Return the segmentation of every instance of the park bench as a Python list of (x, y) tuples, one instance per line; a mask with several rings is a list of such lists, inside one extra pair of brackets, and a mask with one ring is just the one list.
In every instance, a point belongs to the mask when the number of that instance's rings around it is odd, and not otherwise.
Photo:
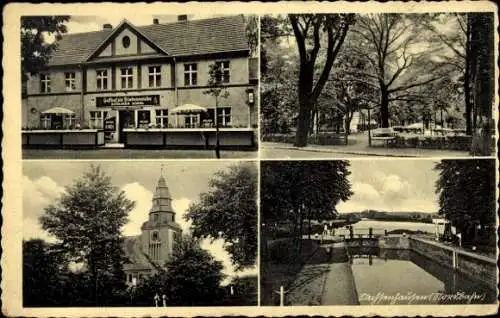
[(388, 144), (395, 141), (398, 135), (397, 131), (396, 133), (392, 128), (379, 128), (374, 130), (371, 133), (371, 140), (377, 140), (384, 141), (387, 148)]

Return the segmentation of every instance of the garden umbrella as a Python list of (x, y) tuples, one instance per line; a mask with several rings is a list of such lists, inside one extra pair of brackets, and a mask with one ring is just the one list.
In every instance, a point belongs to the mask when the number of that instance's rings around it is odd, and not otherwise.
[(60, 107), (54, 107), (47, 110), (40, 112), (43, 114), (74, 114), (76, 113), (66, 108)]

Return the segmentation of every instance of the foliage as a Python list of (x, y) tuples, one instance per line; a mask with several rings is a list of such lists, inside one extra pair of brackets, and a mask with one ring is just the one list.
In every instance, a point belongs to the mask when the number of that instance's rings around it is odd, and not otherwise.
[(347, 201), (352, 194), (351, 187), (347, 177), (350, 173), (348, 169), (349, 163), (345, 161), (293, 161), (289, 162), (262, 162), (261, 167), (261, 219), (266, 225), (267, 231), (273, 231), (272, 224), (278, 222), (290, 222), (293, 226), (293, 233), (296, 238), (300, 238), (303, 232), (302, 225), (303, 221), (312, 219), (321, 220), (334, 219), (336, 214), (335, 206), (341, 201)]
[(198, 306), (217, 305), (220, 300), (221, 291), (220, 284), (223, 278), (222, 271), (223, 267), (221, 262), (217, 261), (206, 251), (201, 248), (198, 240), (188, 236), (184, 236), (175, 243), (172, 259), (167, 263), (166, 270), (151, 277), (138, 285), (131, 295), (135, 305), (150, 305), (154, 304), (153, 298), (157, 292), (159, 296), (166, 295), (168, 306)]
[(30, 73), (35, 73), (44, 67), (49, 60), (51, 55), (58, 45), (55, 43), (47, 43), (44, 37), (48, 34), (51, 35), (55, 35), (56, 40), (59, 40), (63, 34), (67, 32), (67, 28), (65, 23), (69, 21), (70, 16), (21, 16), (21, 68), (23, 80), (26, 80), (26, 75)]
[[(354, 14), (289, 14), (289, 19), (296, 41), (299, 54), (299, 65), (298, 92), (299, 109), (297, 121), (296, 141), (295, 145), (299, 147), (306, 146), (313, 112), (320, 94), (324, 87), (329, 76), (332, 67), (345, 39), (350, 26), (354, 23)], [(315, 67), (317, 59), (321, 46), (321, 37), (325, 35), (327, 39), (326, 54), (326, 58), (319, 76), (315, 81)]]
[(124, 277), (122, 266), (124, 259), (121, 243), (120, 230), (127, 220), (127, 215), (133, 208), (135, 203), (126, 199), (124, 192), (119, 190), (111, 184), (110, 177), (106, 176), (99, 166), (93, 166), (71, 185), (66, 187), (66, 191), (55, 204), (48, 205), (40, 219), (43, 229), (54, 235), (58, 240), (57, 248), (71, 261), (78, 263), (83, 263), (88, 271), (87, 273), (94, 286), (92, 293), (96, 301), (105, 301), (124, 288)]
[(49, 244), (42, 240), (34, 239), (35, 240), (23, 241), (23, 306), (30, 307), (55, 306), (64, 301), (63, 287), (68, 273), (67, 266), (67, 262), (62, 254), (53, 250)]
[(200, 200), (190, 206), (185, 218), (192, 221), (191, 229), (194, 237), (198, 237), (215, 239), (222, 238), (225, 242), (225, 249), (231, 256), (232, 262), (238, 269), (255, 265), (257, 250), (257, 208), (256, 204), (257, 190), (257, 171), (254, 163), (244, 163), (237, 165), (233, 165), (226, 171), (219, 171), (210, 182), (210, 191), (200, 194)]
[(246, 35), (247, 37), (250, 50), (250, 55), (252, 56), (256, 56), (258, 47), (258, 16), (256, 15), (247, 15), (245, 16), (244, 17), (245, 23), (245, 27)]
[(496, 221), (496, 209), (495, 199), (496, 195), (495, 170), (495, 160), (490, 160), (475, 159), (473, 160), (443, 160), (436, 165), (435, 169), (439, 171), (440, 176), (436, 183), (436, 191), (439, 195), (439, 214), (442, 215), (452, 222), (452, 225), (457, 226), (458, 232), (463, 233), (463, 241), (471, 240), (474, 236), (470, 232), (477, 223), (483, 227), (494, 226)]

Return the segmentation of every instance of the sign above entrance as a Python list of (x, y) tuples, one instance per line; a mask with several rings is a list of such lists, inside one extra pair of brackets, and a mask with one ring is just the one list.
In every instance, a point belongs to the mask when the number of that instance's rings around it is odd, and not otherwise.
[(156, 106), (160, 105), (159, 99), (160, 101), (159, 95), (129, 95), (125, 96), (103, 97), (96, 97), (96, 107), (125, 107), (148, 106)]

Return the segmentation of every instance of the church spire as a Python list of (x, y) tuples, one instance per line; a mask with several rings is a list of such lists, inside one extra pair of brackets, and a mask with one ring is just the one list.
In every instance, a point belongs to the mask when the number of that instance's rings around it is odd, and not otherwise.
[(174, 213), (171, 204), (171, 196), (164, 177), (163, 178), (163, 174), (164, 168), (162, 163), (161, 169), (161, 173), (157, 183), (152, 202), (153, 204), (150, 213), (161, 212)]

